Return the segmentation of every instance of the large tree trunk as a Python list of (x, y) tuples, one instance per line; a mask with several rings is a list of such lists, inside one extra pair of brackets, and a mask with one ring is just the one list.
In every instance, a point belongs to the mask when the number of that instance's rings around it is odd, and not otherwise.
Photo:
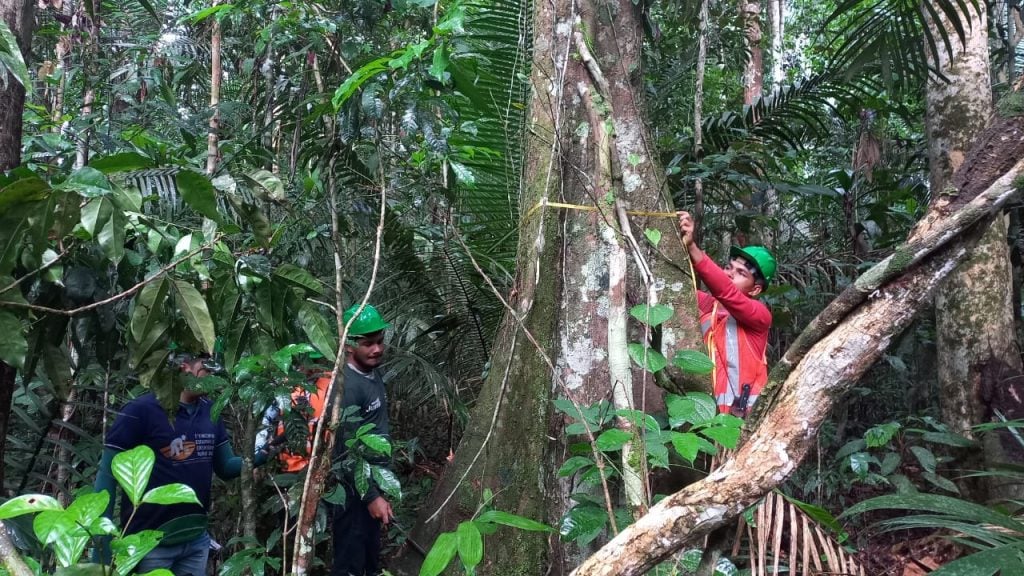
[[(972, 437), (971, 427), (987, 420), (989, 409), (983, 401), (982, 388), (1002, 387), (1005, 380), (1020, 374), (1021, 365), (1014, 327), (1012, 288), (1006, 217), (996, 219), (968, 260), (950, 275), (936, 297), (937, 365), (942, 420), (955, 431)], [(949, 54), (939, 44), (939, 60), (932, 64), (947, 77), (948, 82), (932, 78), (927, 85), (926, 100), (931, 192), (934, 206), (949, 202), (945, 189), (953, 175), (963, 162), (969, 146), (984, 129), (992, 112), (986, 11), (969, 8), (962, 18), (967, 36), (964, 44), (954, 43), (953, 53)], [(961, 464), (961, 468), (974, 470), (1006, 459), (997, 442), (989, 443), (985, 452), (974, 451)], [(977, 500), (986, 500), (985, 486), (976, 480), (965, 479), (958, 482), (962, 492)], [(956, 31), (950, 23), (931, 21), (931, 25), (937, 38), (940, 25), (954, 39)], [(1024, 406), (1024, 400), (1012, 408), (1018, 414)]]
[[(623, 200), (636, 210), (668, 209), (658, 177), (660, 170), (640, 113), (639, 75), (631, 73), (639, 63), (642, 34), (632, 0), (608, 2), (561, 0), (535, 3), (532, 87), (524, 179), (520, 202), (522, 221), (514, 297), (498, 337), (489, 373), (456, 456), (424, 510), (440, 512), (418, 525), (413, 537), (428, 545), (441, 530), (450, 530), (475, 512), (487, 488), (495, 494), (494, 507), (556, 525), (571, 504), (569, 486), (554, 473), (568, 456), (564, 418), (553, 410), (552, 399), (565, 396), (584, 406), (605, 398), (650, 410), (659, 399), (649, 376), (631, 369), (625, 343), (644, 339), (642, 331), (625, 317), (628, 306), (657, 298), (675, 306), (675, 319), (663, 328), (661, 341), (668, 357), (676, 347), (696, 348), (699, 342), (691, 283), (670, 267), (657, 265), (645, 273), (644, 263), (653, 256), (639, 243), (633, 243), (621, 217)], [(487, 542), (486, 562), (477, 573), (508, 575), (562, 574), (578, 563), (583, 554), (558, 540), (520, 531), (506, 531)], [(630, 224), (631, 229), (658, 228), (664, 234), (660, 249), (677, 262), (686, 262), (672, 217)], [(543, 207), (549, 201), (591, 207), (587, 210)], [(641, 482), (633, 505), (646, 506)], [(611, 493), (606, 488), (595, 495), (603, 499)], [(623, 265), (638, 269), (623, 275)]]
[(745, 64), (742, 81), (744, 89), (744, 104), (749, 105), (761, 97), (763, 89), (763, 50), (761, 43), (763, 35), (760, 16), (761, 10), (760, 0), (739, 0), (740, 17), (744, 27), (746, 46), (749, 56)]
[[(1, 86), (5, 83), (0, 83), (0, 171), (10, 170), (20, 164), (23, 115), (26, 93), (25, 88), (12, 76), (6, 77), (6, 88)], [(0, 16), (16, 37), (23, 56), (27, 63), (31, 47), (31, 41), (34, 23), (34, 0), (0, 0)]]

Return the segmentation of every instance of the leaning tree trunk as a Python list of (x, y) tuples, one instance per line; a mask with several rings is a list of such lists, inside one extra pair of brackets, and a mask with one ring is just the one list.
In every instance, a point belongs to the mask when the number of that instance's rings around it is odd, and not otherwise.
[[(569, 486), (555, 474), (568, 455), (564, 416), (553, 411), (552, 400), (564, 396), (583, 406), (608, 398), (616, 404), (651, 409), (660, 398), (649, 377), (631, 368), (625, 343), (644, 339), (642, 330), (628, 321), (628, 307), (656, 299), (674, 306), (676, 316), (662, 331), (663, 353), (669, 356), (676, 347), (696, 348), (699, 342), (692, 284), (675, 269), (655, 263), (641, 232), (648, 227), (662, 231), (661, 249), (677, 262), (686, 262), (673, 217), (630, 222), (624, 214), (625, 203), (635, 210), (669, 209), (659, 181), (658, 161), (641, 114), (638, 68), (642, 35), (633, 0), (535, 2), (532, 86), (524, 177), (520, 197), (520, 235), (514, 296), (496, 340), (490, 371), (452, 465), (438, 484), (426, 510), (438, 512), (417, 526), (413, 537), (426, 545), (442, 530), (453, 530), (459, 521), (470, 518), (481, 502), (485, 488), (495, 493), (494, 507), (555, 525), (571, 505)], [(488, 539), (486, 565), (479, 566), (479, 574), (526, 575), (565, 573), (582, 558), (582, 553), (556, 539), (520, 531), (505, 531), (500, 539)], [(625, 485), (634, 513), (641, 514), (648, 504), (640, 466), (632, 466), (634, 483)], [(559, 202), (588, 208), (547, 208), (544, 202)], [(604, 486), (594, 495), (607, 501), (613, 492)]]
[[(12, 169), (20, 164), (22, 128), (26, 89), (12, 75), (8, 75), (5, 82), (0, 82), (0, 172)], [(17, 40), (23, 56), (27, 63), (30, 50), (34, 19), (34, 0), (0, 0), (0, 16), (15, 36)]]
[(588, 559), (573, 574), (577, 576), (615, 575), (628, 576), (642, 574), (687, 544), (696, 545), (701, 537), (724, 525), (787, 479), (806, 457), (831, 409), (927, 304), (930, 296), (954, 268), (965, 260), (998, 213), (1021, 196), (1019, 187), (1024, 165), (1024, 117), (997, 119), (980, 137), (951, 183), (957, 199), (934, 213), (930, 228), (912, 237), (891, 256), (861, 276), (807, 327), (774, 370), (751, 419), (759, 424), (730, 460), (703, 480), (668, 497)]
[[(968, 260), (950, 275), (936, 297), (937, 365), (942, 420), (955, 431), (972, 437), (971, 427), (989, 419), (990, 407), (985, 404), (983, 391), (994, 391), (1022, 371), (1014, 327), (1012, 288), (1006, 217), (998, 217)], [(955, 42), (952, 55), (938, 45), (939, 61), (933, 63), (947, 78), (948, 82), (932, 78), (927, 84), (926, 105), (931, 187), (934, 208), (950, 201), (945, 189), (953, 174), (964, 161), (965, 153), (978, 134), (984, 130), (992, 111), (987, 34), (987, 15), (984, 9), (969, 8), (961, 16), (967, 36), (963, 45)], [(960, 463), (963, 469), (975, 470), (1006, 459), (996, 440), (987, 443), (984, 453), (975, 451)], [(976, 480), (966, 479), (958, 481), (962, 492), (977, 500), (987, 499), (986, 486)], [(954, 39), (956, 31), (950, 23), (930, 21), (934, 34), (937, 38), (942, 25), (945, 33)], [(1012, 414), (1024, 414), (1024, 399), (1011, 406), (1000, 406)]]

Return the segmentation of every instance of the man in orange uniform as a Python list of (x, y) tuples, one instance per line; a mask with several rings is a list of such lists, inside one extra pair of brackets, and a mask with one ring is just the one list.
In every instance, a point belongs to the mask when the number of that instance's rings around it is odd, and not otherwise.
[(688, 212), (679, 212), (679, 221), (682, 238), (695, 272), (707, 287), (709, 292), (698, 291), (698, 304), (702, 333), (715, 367), (712, 378), (714, 395), (720, 412), (744, 418), (757, 399), (767, 379), (766, 351), (772, 316), (766, 305), (757, 299), (775, 274), (777, 266), (775, 259), (767, 249), (761, 246), (730, 247), (730, 260), (724, 269), (716, 265), (694, 242), (694, 221)]
[[(316, 373), (315, 391), (311, 391), (301, 386), (295, 387), (289, 395), (290, 411), (300, 411), (308, 425), (306, 450), (300, 453), (282, 449), (278, 456), (283, 472), (298, 473), (306, 467), (312, 448), (312, 440), (316, 425), (323, 416), (327, 389), (330, 382), (330, 374)], [(262, 426), (256, 440), (257, 452), (269, 453), (278, 445), (285, 442), (285, 426), (281, 419), (282, 411), (280, 407), (285, 398), (278, 398), (266, 410), (263, 417)], [(271, 438), (270, 430), (274, 430), (275, 437)]]

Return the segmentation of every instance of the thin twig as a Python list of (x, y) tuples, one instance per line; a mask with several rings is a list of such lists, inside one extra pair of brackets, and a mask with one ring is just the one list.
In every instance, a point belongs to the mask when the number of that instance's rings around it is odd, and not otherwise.
[(26, 274), (0, 290), (0, 296), (15, 288), (25, 280), (36, 274), (41, 273), (55, 264), (68, 253), (70, 249), (64, 249), (57, 257), (37, 269)]
[(154, 275), (143, 280), (125, 291), (100, 301), (91, 304), (68, 310), (17, 302), (0, 301), (0, 307), (20, 308), (57, 315), (72, 317), (118, 301), (133, 295), (148, 284), (159, 278), (180, 264), (213, 245), (221, 238), (219, 233), (212, 241), (197, 248), (162, 268)]

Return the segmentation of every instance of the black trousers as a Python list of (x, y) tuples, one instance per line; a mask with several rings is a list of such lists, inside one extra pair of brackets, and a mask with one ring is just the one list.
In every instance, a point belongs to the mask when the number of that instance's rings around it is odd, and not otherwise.
[(380, 537), (381, 523), (370, 516), (366, 505), (354, 490), (346, 486), (346, 501), (344, 506), (334, 505), (332, 528), (334, 556), (331, 576), (376, 576), (380, 574), (380, 564), (379, 557), (381, 545)]

